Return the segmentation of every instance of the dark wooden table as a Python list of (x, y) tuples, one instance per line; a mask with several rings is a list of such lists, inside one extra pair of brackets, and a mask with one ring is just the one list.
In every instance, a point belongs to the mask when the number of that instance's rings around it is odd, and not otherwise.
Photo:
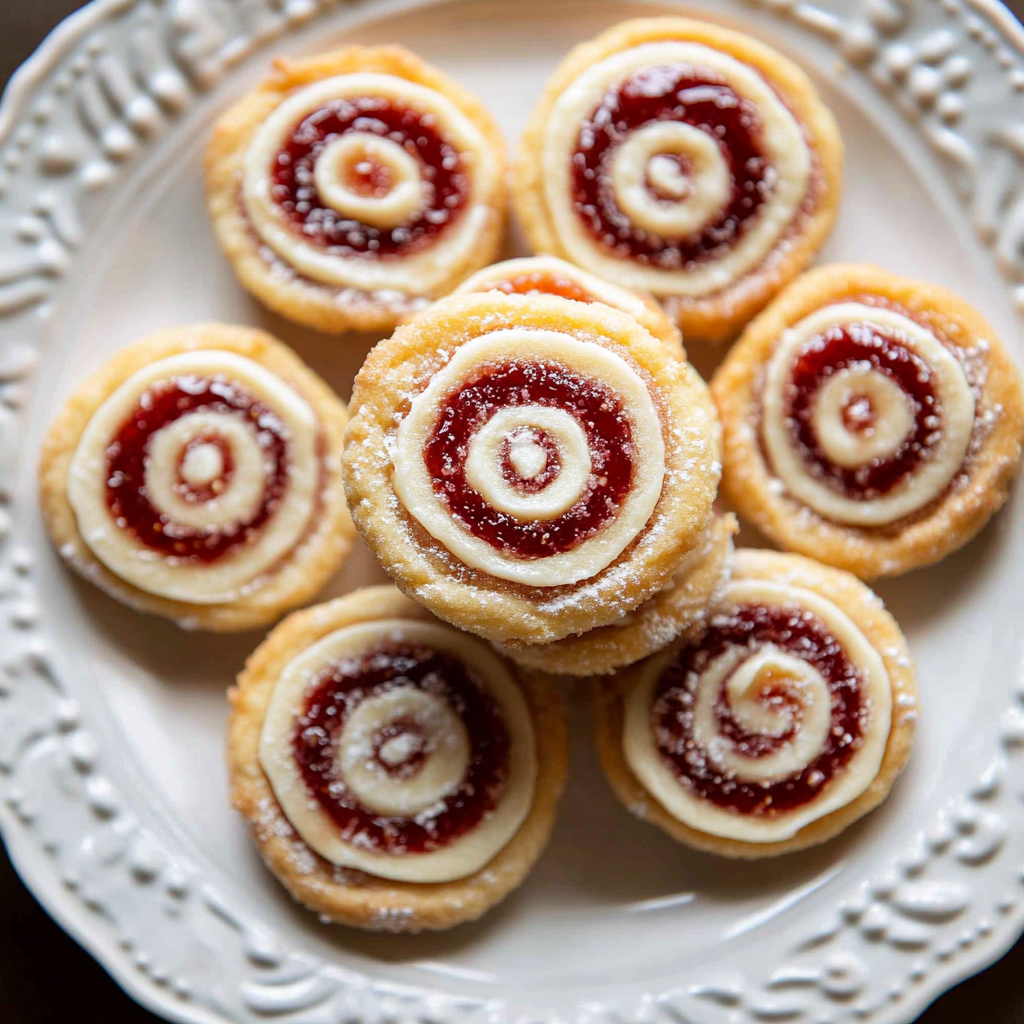
[[(21, 884), (0, 845), (0, 1024), (42, 1024), (76, 1020), (86, 1008), (93, 1018), (125, 1024), (159, 1024), (158, 1018), (140, 1008), (122, 992), (99, 965), (59, 929)], [(919, 1024), (960, 1024), (977, 1020), (990, 1024), (1024, 1024), (1024, 939), (1001, 962), (940, 998), (920, 1019)], [(60, 19), (83, 4), (77, 0), (0, 0), (0, 86)], [(1008, 5), (1024, 16), (1024, 0)]]

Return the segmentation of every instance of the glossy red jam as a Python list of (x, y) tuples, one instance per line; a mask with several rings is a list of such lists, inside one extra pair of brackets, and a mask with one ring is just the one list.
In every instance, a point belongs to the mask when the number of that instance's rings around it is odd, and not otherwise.
[[(392, 104), (391, 100), (375, 97), (334, 100), (299, 123), (271, 169), (273, 198), (304, 241), (344, 257), (394, 257), (408, 255), (428, 245), (459, 217), (470, 197), (471, 180), (459, 152), (437, 130), (436, 117)], [(318, 156), (329, 143), (348, 131), (372, 133), (399, 143), (420, 162), (425, 200), (407, 222), (393, 228), (378, 228), (346, 217), (322, 203), (314, 182), (314, 169)], [(361, 194), (385, 195), (391, 185), (391, 173), (374, 160), (365, 160), (346, 173)]]
[[(502, 443), (499, 454), (501, 472), (505, 481), (515, 488), (525, 493), (537, 493), (541, 491), (558, 477), (561, 469), (561, 458), (557, 446), (547, 432), (539, 429), (532, 429), (528, 431), (517, 431), (513, 438), (506, 438)], [(533, 477), (522, 477), (513, 464), (511, 456), (512, 441), (519, 433), (528, 433), (531, 441), (543, 450), (546, 460), (543, 469)]]
[[(887, 494), (917, 468), (941, 439), (942, 411), (935, 389), (933, 373), (923, 359), (896, 339), (882, 334), (874, 325), (855, 323), (831, 329), (808, 344), (793, 363), (788, 413), (794, 444), (813, 473), (844, 496), (867, 500)], [(910, 400), (914, 417), (914, 428), (898, 449), (888, 458), (875, 460), (863, 466), (850, 468), (838, 466), (830, 461), (819, 445), (813, 422), (815, 399), (819, 390), (833, 374), (850, 367), (870, 369), (889, 377)], [(848, 428), (859, 431), (868, 430), (874, 423), (875, 412), (867, 396), (856, 396), (842, 413)]]
[(553, 295), (572, 300), (587, 303), (594, 301), (592, 295), (565, 275), (543, 271), (534, 271), (526, 274), (522, 274), (490, 286), (490, 290), (502, 291), (507, 294), (522, 294), (526, 295), (545, 294)]
[[(286, 429), (275, 414), (236, 385), (218, 378), (201, 378), (188, 376), (161, 383), (144, 393), (135, 411), (108, 446), (107, 505), (114, 520), (147, 547), (166, 555), (203, 563), (215, 561), (254, 538), (276, 510), (288, 484)], [(174, 524), (149, 502), (145, 485), (145, 472), (151, 438), (157, 431), (195, 410), (234, 416), (252, 425), (269, 469), (262, 502), (251, 519), (232, 530), (197, 531)], [(224, 474), (205, 488), (190, 487), (180, 476), (184, 452), (176, 468), (178, 479), (175, 486), (185, 500), (197, 503), (213, 499), (228, 484), (233, 466), (229, 455), (225, 461)]]
[[(478, 686), (463, 663), (449, 653), (416, 645), (384, 643), (369, 649), (360, 658), (349, 658), (321, 673), (297, 722), (293, 740), (295, 758), (308, 791), (337, 826), (342, 839), (387, 854), (421, 853), (444, 847), (478, 825), (496, 807), (507, 781), (511, 741), (495, 701)], [(397, 685), (414, 686), (445, 698), (463, 722), (470, 742), (470, 762), (461, 784), (444, 799), (444, 807), (436, 813), (408, 818), (383, 816), (361, 805), (336, 773), (336, 741), (348, 716), (362, 701)], [(418, 754), (414, 752), (396, 771), (404, 777), (414, 777), (430, 752), (423, 746)], [(374, 738), (377, 753), (388, 739), (408, 731), (409, 723), (393, 722), (389, 735)]]
[[(459, 389), (442, 406), (436, 426), (423, 454), (437, 492), (444, 497), (452, 514), (475, 535), (499, 550), (526, 559), (539, 558), (570, 550), (595, 533), (614, 516), (628, 494), (633, 475), (634, 451), (631, 428), (617, 397), (602, 382), (582, 378), (559, 364), (514, 362), (485, 372)], [(591, 479), (582, 497), (558, 519), (523, 522), (490, 506), (466, 481), (465, 464), (472, 436), (501, 408), (534, 404), (561, 409), (574, 415), (586, 433), (592, 464)]]
[[(716, 618), (699, 645), (684, 648), (663, 673), (656, 689), (652, 720), (658, 749), (680, 778), (702, 798), (744, 814), (768, 815), (798, 808), (815, 798), (824, 785), (843, 770), (863, 740), (865, 710), (860, 673), (824, 625), (797, 606), (774, 608), (744, 606), (729, 615)], [(696, 680), (714, 660), (732, 647), (754, 651), (771, 644), (810, 663), (828, 682), (832, 698), (832, 728), (821, 754), (798, 775), (772, 782), (744, 781), (722, 772), (708, 751), (696, 749), (692, 739)], [(727, 697), (727, 678), (715, 702), (715, 717), (720, 731), (743, 755), (753, 758), (766, 757), (792, 739), (792, 733), (777, 737), (748, 733), (732, 716)], [(765, 699), (791, 707), (799, 715), (799, 706), (785, 686), (765, 689)]]
[[(617, 88), (610, 90), (592, 115), (583, 123), (577, 140), (572, 179), (574, 209), (594, 239), (613, 255), (662, 269), (678, 269), (725, 255), (738, 242), (774, 189), (763, 147), (761, 122), (755, 107), (711, 70), (685, 65), (644, 68)], [(670, 121), (695, 126), (718, 140), (734, 186), (726, 209), (698, 235), (684, 238), (660, 238), (633, 226), (628, 216), (618, 207), (610, 183), (611, 162), (620, 145), (636, 130), (657, 121)]]

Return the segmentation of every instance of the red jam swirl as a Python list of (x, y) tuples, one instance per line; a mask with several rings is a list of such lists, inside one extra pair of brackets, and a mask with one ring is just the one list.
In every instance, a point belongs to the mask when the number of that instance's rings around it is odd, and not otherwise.
[[(613, 392), (600, 381), (585, 379), (557, 363), (515, 362), (486, 371), (460, 388), (442, 405), (436, 426), (425, 448), (424, 459), (434, 481), (435, 491), (444, 498), (452, 515), (461, 521), (471, 533), (502, 552), (526, 559), (535, 559), (570, 550), (600, 530), (614, 516), (628, 494), (632, 480), (635, 453), (630, 424)], [(592, 465), (590, 480), (582, 497), (557, 519), (525, 522), (490, 506), (466, 481), (465, 464), (473, 435), (501, 408), (535, 404), (564, 410), (574, 416), (586, 434)]]
[[(501, 471), (504, 480), (517, 490), (526, 493), (538, 493), (557, 479), (561, 469), (561, 458), (557, 446), (546, 431), (534, 428), (527, 431), (517, 431), (509, 438), (503, 440), (499, 453)], [(543, 449), (546, 459), (543, 469), (533, 477), (526, 478), (519, 474), (512, 462), (511, 455), (512, 441), (518, 434), (527, 432), (533, 443)]]
[[(796, 605), (771, 608), (750, 605), (716, 618), (698, 645), (685, 647), (663, 672), (656, 688), (651, 720), (658, 749), (680, 779), (701, 798), (743, 814), (765, 816), (800, 808), (816, 798), (826, 784), (843, 770), (863, 741), (865, 708), (861, 675), (823, 623)], [(714, 660), (733, 647), (753, 653), (770, 644), (809, 663), (827, 680), (832, 699), (832, 726), (822, 752), (798, 774), (774, 782), (746, 781), (729, 775), (717, 766), (710, 751), (698, 749), (692, 737), (696, 682)], [(720, 731), (742, 755), (752, 758), (765, 757), (793, 739), (793, 731), (778, 737), (747, 732), (731, 713), (727, 696), (727, 678), (715, 700), (714, 713)], [(801, 706), (784, 686), (766, 688), (763, 699), (792, 709), (798, 730)]]
[[(188, 562), (211, 563), (254, 539), (277, 509), (288, 485), (287, 431), (277, 415), (233, 383), (220, 377), (204, 378), (183, 375), (155, 385), (141, 395), (138, 406), (107, 447), (107, 506), (115, 522), (150, 549)], [(150, 503), (145, 484), (145, 473), (151, 439), (157, 431), (185, 415), (198, 410), (238, 418), (254, 431), (268, 470), (262, 501), (249, 520), (230, 530), (218, 529), (196, 530), (175, 524)], [(207, 488), (194, 488), (185, 498), (196, 503), (213, 499), (229, 481), (233, 462), (225, 461), (225, 474)], [(181, 467), (175, 468), (181, 487)]]
[(591, 304), (594, 300), (592, 295), (565, 275), (543, 271), (532, 271), (489, 286), (490, 291), (500, 291), (506, 294), (536, 295), (541, 294), (553, 295), (567, 299)]
[[(294, 756), (309, 793), (339, 829), (342, 840), (391, 855), (423, 853), (444, 847), (480, 824), (496, 806), (507, 783), (511, 742), (497, 704), (474, 680), (466, 666), (450, 653), (408, 643), (383, 643), (372, 647), (359, 657), (347, 658), (322, 672), (308, 698), (293, 735)], [(444, 698), (463, 722), (470, 744), (469, 764), (461, 784), (445, 798), (443, 808), (436, 814), (408, 818), (383, 815), (361, 805), (337, 773), (336, 742), (348, 717), (362, 701), (398, 686), (413, 686)], [(431, 753), (423, 747), (396, 769), (403, 777), (413, 777)], [(395, 722), (373, 741), (377, 753), (389, 738), (403, 733), (403, 723)]]
[[(934, 383), (934, 375), (926, 361), (895, 338), (882, 333), (875, 325), (855, 323), (832, 328), (809, 342), (793, 363), (787, 411), (793, 443), (814, 475), (846, 497), (867, 500), (886, 495), (919, 467), (942, 438), (942, 411)], [(836, 373), (849, 368), (863, 368), (882, 373), (895, 383), (910, 401), (915, 421), (910, 434), (891, 456), (856, 467), (842, 467), (831, 462), (819, 444), (812, 418), (818, 390)], [(844, 420), (849, 428), (860, 431), (871, 428), (876, 413), (866, 396), (856, 396), (844, 411)]]
[[(393, 104), (390, 100), (378, 97), (363, 97), (352, 99), (336, 99), (306, 117), (298, 124), (271, 169), (271, 195), (302, 240), (338, 256), (374, 258), (407, 256), (429, 245), (456, 220), (469, 201), (472, 183), (459, 151), (437, 131), (435, 116)], [(419, 161), (424, 200), (407, 222), (392, 228), (375, 227), (347, 217), (322, 203), (313, 178), (316, 161), (325, 147), (341, 135), (354, 131), (375, 134), (400, 144)], [(369, 158), (347, 172), (347, 179), (362, 195), (385, 195), (391, 186), (391, 173)]]
[[(614, 256), (663, 269), (679, 269), (724, 256), (735, 246), (774, 190), (761, 139), (762, 123), (754, 104), (738, 95), (725, 80), (710, 70), (684, 64), (645, 68), (608, 93), (590, 117), (581, 125), (572, 168), (572, 201), (575, 211), (594, 239)], [(662, 238), (635, 227), (616, 202), (610, 178), (612, 157), (632, 132), (661, 120), (687, 124), (702, 130), (718, 142), (732, 179), (732, 193), (721, 215), (694, 237)]]

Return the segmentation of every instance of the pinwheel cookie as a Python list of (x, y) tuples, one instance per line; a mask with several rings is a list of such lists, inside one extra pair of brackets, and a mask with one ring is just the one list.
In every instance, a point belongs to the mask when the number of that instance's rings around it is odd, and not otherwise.
[(534, 645), (500, 645), (500, 651), (519, 664), (558, 674), (585, 676), (606, 674), (632, 664), (664, 648), (683, 634), (700, 627), (709, 611), (720, 597), (730, 578), (733, 550), (733, 536), (739, 529), (734, 515), (726, 514), (714, 518), (703, 542), (688, 555), (665, 587), (633, 611), (625, 614), (617, 622), (546, 644)]
[(509, 294), (550, 294), (581, 302), (600, 302), (629, 314), (654, 336), (662, 341), (681, 359), (686, 359), (679, 330), (649, 294), (633, 292), (604, 280), (573, 264), (553, 256), (538, 255), (503, 261), (484, 268), (459, 285), (454, 294), (493, 291), (500, 291)]
[(525, 296), (493, 292), (446, 298), (373, 349), (356, 379), (344, 456), (346, 490), (358, 529), (398, 585), (442, 618), (492, 640), (543, 643), (615, 621), (661, 589), (690, 552), (704, 541), (719, 477), (712, 429), (695, 376), (630, 316), (598, 303), (588, 304), (547, 295)]
[(915, 676), (902, 633), (877, 597), (852, 575), (797, 556), (763, 551), (738, 550), (732, 579), (702, 634), (596, 685), (597, 738), (603, 767), (616, 793), (629, 809), (694, 848), (734, 858), (758, 858), (791, 852), (828, 840), (885, 800), (910, 755), (918, 708)]
[(208, 207), (218, 239), (241, 282), (266, 305), (290, 319), (329, 332), (391, 329), (401, 318), (447, 292), (463, 278), (495, 258), (505, 222), (504, 150), (500, 132), (481, 102), (402, 47), (355, 47), (298, 61), (279, 60), (266, 81), (219, 120), (206, 154)]
[(550, 681), (510, 667), (483, 642), (444, 625), (390, 586), (370, 588), (290, 616), (254, 651), (231, 694), (228, 753), (233, 803), (249, 821), (253, 837), (267, 864), (297, 900), (332, 921), (375, 930), (412, 932), (445, 928), (476, 918), (522, 882), (546, 844), (566, 775), (567, 749), (562, 702)]
[(834, 120), (804, 73), (783, 56), (752, 38), (705, 22), (667, 17), (628, 21), (575, 48), (556, 71), (529, 122), (516, 158), (513, 188), (516, 209), (534, 248), (560, 256), (620, 285), (653, 293), (679, 323), (685, 339), (730, 339), (787, 282), (805, 267), (832, 227), (841, 191), (842, 146)]
[(345, 505), (339, 464), (347, 411), (331, 389), (282, 344), (261, 331), (211, 322), (161, 331), (119, 352), (75, 391), (52, 426), (41, 449), (40, 484), (42, 510), (55, 545), (74, 570), (135, 609), (162, 614), (187, 627), (223, 631), (243, 630), (264, 624), (315, 595), (349, 552), (355, 533)]
[(1024, 400), (1019, 373), (993, 331), (976, 310), (947, 290), (861, 265), (834, 265), (811, 271), (788, 288), (748, 329), (717, 372), (712, 387), (724, 427), (724, 493), (736, 509), (778, 544), (870, 578), (893, 575), (936, 562), (974, 537), (1006, 499), (1010, 482), (1019, 469), (1024, 428)]

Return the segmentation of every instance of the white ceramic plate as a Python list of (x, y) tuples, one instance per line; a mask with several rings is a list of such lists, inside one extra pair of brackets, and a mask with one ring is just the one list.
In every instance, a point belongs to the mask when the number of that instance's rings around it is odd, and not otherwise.
[[(226, 687), (259, 637), (193, 636), (121, 608), (66, 572), (44, 538), (33, 487), (40, 435), (73, 383), (122, 344), (166, 324), (212, 317), (265, 326), (293, 345), (345, 395), (371, 340), (321, 338), (268, 315), (238, 287), (211, 236), (203, 210), (200, 155), (213, 116), (264, 74), (271, 53), (301, 54), (352, 40), (408, 44), (483, 96), (514, 141), (547, 75), (570, 45), (627, 16), (678, 7), (613, 0), (480, 0), (442, 5), (402, 0), (340, 5), (322, 0), (101, 0), (63, 25), (11, 84), (0, 117), (0, 787), (0, 823), (17, 867), (44, 904), (138, 999), (169, 1017), (192, 1022), (512, 1022), (908, 1021), (944, 988), (999, 956), (1024, 928), (1024, 503), (1019, 496), (978, 541), (944, 563), (881, 588), (909, 636), (919, 665), (925, 710), (913, 763), (886, 806), (838, 840), (807, 854), (756, 865), (733, 864), (688, 852), (620, 810), (598, 772), (583, 697), (575, 709), (572, 781), (552, 844), (524, 888), (479, 923), (434, 937), (367, 936), (323, 925), (293, 904), (261, 865), (227, 802), (222, 753)], [(955, 287), (985, 311), (1024, 362), (1015, 302), (1024, 308), (1024, 121), (1024, 34), (992, 0), (708, 0), (685, 8), (736, 23), (786, 50), (816, 75), (845, 135), (849, 165), (842, 217), (822, 258), (866, 260)], [(366, 550), (357, 551), (331, 592), (379, 578)]]

